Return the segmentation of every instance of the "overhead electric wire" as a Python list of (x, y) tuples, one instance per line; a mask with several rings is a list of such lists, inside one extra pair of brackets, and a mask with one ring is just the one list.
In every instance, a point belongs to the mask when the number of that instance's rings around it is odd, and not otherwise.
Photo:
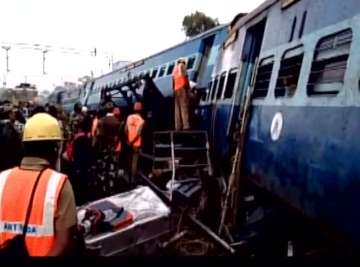
[(97, 48), (87, 49), (81, 49), (72, 47), (68, 47), (60, 46), (59, 47), (51, 45), (33, 44), (21, 42), (0, 42), (1, 47), (7, 45), (5, 46), (15, 47), (21, 49), (29, 49), (43, 51), (49, 51), (73, 54), (82, 55), (82, 54), (94, 56), (101, 55), (105, 57), (110, 57), (113, 55), (110, 53), (105, 51), (100, 53), (97, 50)]

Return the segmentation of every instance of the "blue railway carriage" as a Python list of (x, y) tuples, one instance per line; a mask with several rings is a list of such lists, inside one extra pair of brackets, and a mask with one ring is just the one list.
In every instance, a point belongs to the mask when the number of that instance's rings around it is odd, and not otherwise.
[(56, 90), (49, 95), (47, 99), (48, 103), (53, 104), (61, 105), (66, 112), (71, 113), (76, 102), (77, 103), (82, 103), (84, 98), (85, 98), (86, 93), (86, 89), (92, 84), (91, 80), (83, 85), (71, 89), (63, 87)]
[[(190, 80), (197, 83), (197, 89), (205, 89), (210, 79), (220, 46), (227, 35), (227, 25), (221, 25), (170, 48), (140, 60), (127, 65), (120, 69), (104, 75), (95, 79), (93, 85), (83, 103), (92, 109), (97, 109), (101, 99), (101, 89), (114, 87), (131, 79), (139, 77), (147, 74), (152, 78), (164, 97), (167, 98), (172, 98), (172, 79), (171, 75), (177, 58), (182, 57), (186, 57), (188, 64), (188, 73)], [(117, 105), (126, 105), (126, 100), (119, 98)], [(136, 92), (141, 95), (142, 91)]]
[(238, 53), (232, 52), (240, 63), (237, 70), (240, 74), (232, 100), (227, 100), (224, 92), (226, 85), (219, 86), (223, 71), (228, 78), (231, 69), (236, 67), (236, 63), (224, 67), (227, 57), (227, 48), (223, 50), (209, 95), (204, 103), (213, 105), (212, 125), (213, 129), (221, 128), (220, 133), (213, 133), (216, 142), (226, 142), (227, 135), (222, 135), (234, 116), (239, 117), (239, 111), (234, 115), (233, 106), (242, 106), (242, 96), (249, 87), (253, 90), (252, 110), (245, 140), (245, 148), (244, 169), (250, 181), (308, 217), (349, 239), (356, 245), (360, 246), (360, 213), (357, 206), (360, 201), (360, 143), (356, 138), (360, 131), (360, 125), (357, 116), (360, 112), (360, 1), (354, 0), (269, 0), (235, 24), (233, 32), (237, 31), (239, 39), (232, 44)]

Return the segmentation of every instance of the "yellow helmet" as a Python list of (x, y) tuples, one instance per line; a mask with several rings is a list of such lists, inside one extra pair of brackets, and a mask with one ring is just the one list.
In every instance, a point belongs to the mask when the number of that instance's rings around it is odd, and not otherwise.
[(62, 136), (60, 126), (58, 122), (55, 118), (50, 115), (46, 113), (38, 113), (27, 120), (27, 121), (24, 127), (23, 138), (22, 137), (23, 142), (36, 141), (58, 141), (62, 140)]

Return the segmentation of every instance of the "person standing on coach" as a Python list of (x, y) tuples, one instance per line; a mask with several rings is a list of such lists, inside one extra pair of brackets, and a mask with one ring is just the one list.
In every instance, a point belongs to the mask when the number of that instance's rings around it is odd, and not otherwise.
[(68, 254), (75, 245), (75, 235), (77, 221), (76, 214), (76, 209), (73, 190), (67, 176), (54, 170), (58, 155), (59, 144), (62, 139), (60, 128), (57, 120), (48, 114), (39, 113), (27, 120), (24, 129), (23, 137), (24, 156), (19, 167), (6, 170), (0, 173), (0, 226), (0, 248), (4, 245), (7, 241), (22, 233), (22, 228), (25, 220), (32, 191), (35, 190), (29, 221), (28, 231), (25, 239), (26, 247), (30, 256), (58, 256)]
[(190, 88), (189, 81), (186, 70), (186, 60), (183, 58), (179, 58), (177, 61), (172, 74), (173, 78), (173, 87), (175, 99), (175, 130), (186, 130), (190, 129), (189, 116), (189, 92)]

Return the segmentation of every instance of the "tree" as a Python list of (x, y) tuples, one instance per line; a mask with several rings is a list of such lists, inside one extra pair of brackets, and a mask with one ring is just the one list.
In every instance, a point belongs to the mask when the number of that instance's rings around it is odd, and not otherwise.
[(210, 17), (205, 15), (204, 13), (197, 11), (196, 12), (189, 15), (185, 16), (182, 23), (183, 29), (184, 30), (187, 37), (192, 37), (203, 32), (208, 30), (214, 27), (219, 25), (219, 22), (217, 18), (214, 19)]

